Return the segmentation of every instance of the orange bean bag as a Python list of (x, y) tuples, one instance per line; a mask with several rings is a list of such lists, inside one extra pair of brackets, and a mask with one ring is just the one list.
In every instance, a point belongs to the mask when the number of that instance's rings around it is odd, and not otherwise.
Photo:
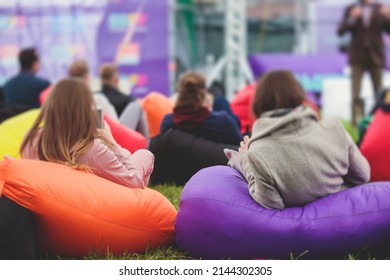
[(390, 130), (389, 128), (390, 124), (390, 113), (386, 112), (379, 108), (376, 111), (370, 124), (367, 129), (363, 139), (360, 146), (360, 149), (363, 155), (365, 156), (369, 163), (371, 168), (371, 181), (390, 181)]
[(170, 244), (174, 239), (174, 224), (177, 212), (173, 205), (160, 193), (151, 189), (127, 188), (87, 172), (75, 170), (67, 166), (48, 162), (22, 159), (5, 159), (0, 162), (0, 193), (34, 213), (36, 224), (36, 234), (40, 248), (50, 253), (79, 258), (87, 255), (92, 252), (103, 255), (109, 251), (115, 254), (121, 254), (125, 252), (141, 253), (161, 245)]
[(160, 133), (160, 126), (163, 119), (166, 114), (173, 112), (174, 102), (164, 95), (156, 92), (152, 92), (142, 99), (142, 106), (145, 113), (148, 124), (149, 131), (150, 137), (152, 137)]

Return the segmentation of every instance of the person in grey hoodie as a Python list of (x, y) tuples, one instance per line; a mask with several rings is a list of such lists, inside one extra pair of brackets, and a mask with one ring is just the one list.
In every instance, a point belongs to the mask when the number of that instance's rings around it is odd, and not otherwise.
[(247, 135), (242, 142), (238, 151), (225, 149), (225, 153), (229, 160), (228, 165), (238, 170), (248, 182), (250, 194), (255, 201), (265, 208), (276, 209), (283, 209), (287, 207), (302, 206), (324, 196), (358, 185), (368, 182), (370, 174), (370, 166), (340, 122), (335, 118), (319, 121), (315, 112), (302, 104), (305, 99), (305, 94), (301, 85), (289, 71), (273, 71), (262, 76), (259, 81), (252, 107), (254, 113), (257, 119), (254, 124), (251, 139)]

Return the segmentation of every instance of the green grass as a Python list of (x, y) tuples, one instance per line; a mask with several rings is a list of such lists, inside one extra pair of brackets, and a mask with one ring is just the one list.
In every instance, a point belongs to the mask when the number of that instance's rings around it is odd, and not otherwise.
[(359, 137), (359, 133), (357, 128), (353, 126), (352, 125), (350, 122), (342, 120), (342, 123), (347, 132), (348, 132), (356, 144), (357, 140), (358, 142)]
[(180, 196), (183, 188), (183, 186), (178, 186), (165, 184), (165, 185), (152, 186), (151, 188), (154, 189), (162, 194), (173, 204), (176, 209), (180, 208), (179, 207)]

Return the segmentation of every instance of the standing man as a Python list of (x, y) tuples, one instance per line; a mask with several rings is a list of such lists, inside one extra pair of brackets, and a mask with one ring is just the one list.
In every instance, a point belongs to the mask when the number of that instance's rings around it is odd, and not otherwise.
[(18, 57), (21, 69), (20, 73), (13, 77), (5, 83), (3, 89), (4, 95), (5, 105), (23, 105), (31, 107), (36, 108), (40, 106), (39, 100), (39, 96), (42, 91), (50, 85), (50, 82), (35, 76), (39, 69), (40, 65), (38, 56), (34, 48), (28, 48), (21, 50)]
[(364, 115), (363, 106), (363, 102), (360, 97), (361, 83), (362, 77), (365, 71), (369, 72), (373, 86), (375, 97), (378, 95), (382, 85), (382, 73), (386, 63), (384, 42), (381, 34), (385, 31), (390, 34), (390, 12), (388, 8), (373, 0), (362, 0), (357, 4), (353, 4), (347, 7), (344, 13), (343, 19), (339, 26), (338, 31), (339, 37), (349, 31), (352, 36), (348, 51), (349, 59), (349, 63), (351, 67), (352, 77), (352, 124), (356, 126), (358, 119)]

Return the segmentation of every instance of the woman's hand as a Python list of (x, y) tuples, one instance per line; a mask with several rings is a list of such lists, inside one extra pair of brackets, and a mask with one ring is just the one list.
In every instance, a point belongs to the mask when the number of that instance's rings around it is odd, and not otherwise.
[(99, 136), (103, 139), (107, 141), (108, 141), (114, 145), (118, 144), (117, 143), (114, 138), (111, 131), (110, 127), (106, 121), (104, 121), (104, 125), (103, 128), (99, 128), (98, 131)]
[(245, 135), (243, 139), (244, 140), (240, 142), (240, 146), (238, 150), (241, 153), (247, 151), (248, 147), (249, 139), (250, 139), (248, 135)]

